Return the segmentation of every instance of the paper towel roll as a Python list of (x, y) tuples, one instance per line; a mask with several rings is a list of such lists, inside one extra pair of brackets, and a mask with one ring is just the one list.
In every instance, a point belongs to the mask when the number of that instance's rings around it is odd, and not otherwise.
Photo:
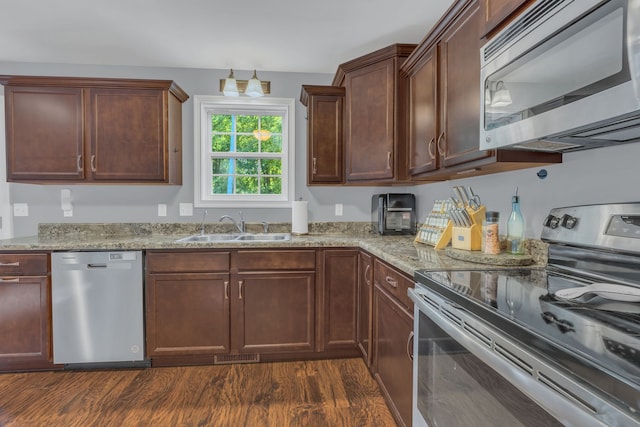
[(292, 201), (292, 234), (308, 234), (308, 201)]

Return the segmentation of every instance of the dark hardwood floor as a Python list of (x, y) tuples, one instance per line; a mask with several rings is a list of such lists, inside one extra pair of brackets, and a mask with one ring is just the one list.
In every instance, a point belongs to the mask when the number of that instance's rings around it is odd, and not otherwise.
[(360, 358), (315, 361), (160, 368), (137, 370), (110, 370), (16, 373), (0, 374), (0, 426), (6, 427), (57, 426), (255, 426), (396, 426), (373, 378)]

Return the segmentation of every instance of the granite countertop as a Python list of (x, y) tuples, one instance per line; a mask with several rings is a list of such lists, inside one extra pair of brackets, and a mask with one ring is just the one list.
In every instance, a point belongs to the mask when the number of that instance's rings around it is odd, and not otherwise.
[[(476, 263), (449, 257), (444, 251), (436, 251), (430, 246), (414, 242), (414, 236), (382, 236), (372, 233), (368, 223), (310, 223), (308, 235), (292, 235), (290, 241), (254, 242), (250, 241), (236, 242), (176, 243), (176, 239), (200, 233), (200, 226), (191, 224), (40, 224), (38, 236), (0, 240), (0, 251), (57, 251), (80, 250), (143, 250), (233, 248), (286, 248), (359, 247), (412, 276), (417, 269), (449, 270), (480, 269), (491, 269), (491, 265)], [(533, 267), (542, 267), (546, 264), (547, 248), (545, 243), (534, 240), (527, 240), (528, 251), (534, 259)], [(227, 223), (207, 224), (206, 233), (232, 232)], [(287, 224), (271, 224), (270, 232), (288, 232)], [(259, 224), (247, 224), (247, 232), (260, 232), (263, 227)], [(511, 268), (508, 264), (494, 268)]]

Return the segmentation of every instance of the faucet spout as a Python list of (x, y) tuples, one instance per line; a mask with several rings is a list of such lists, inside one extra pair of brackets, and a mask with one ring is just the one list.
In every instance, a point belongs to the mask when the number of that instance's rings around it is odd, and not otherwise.
[(203, 213), (201, 227), (201, 232), (200, 234), (204, 236), (205, 234), (205, 219), (208, 213), (206, 209)]
[(238, 222), (232, 217), (228, 215), (224, 215), (218, 220), (221, 222), (225, 220), (228, 220), (232, 222), (236, 227), (240, 233), (244, 233), (245, 231), (245, 223), (242, 214), (242, 212), (240, 212), (240, 222)]

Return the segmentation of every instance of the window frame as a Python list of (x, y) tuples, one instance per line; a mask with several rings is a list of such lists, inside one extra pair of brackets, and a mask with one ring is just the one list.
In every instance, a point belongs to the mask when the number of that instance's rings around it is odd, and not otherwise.
[[(248, 99), (243, 97), (237, 98), (231, 98), (222, 96), (194, 95), (194, 206), (202, 208), (224, 207), (245, 208), (280, 208), (291, 207), (295, 192), (295, 100), (291, 98), (270, 98)], [(282, 135), (282, 195), (250, 195), (240, 194), (210, 195), (211, 183), (207, 188), (207, 183), (211, 182), (210, 150), (211, 146), (211, 123), (209, 118), (211, 112), (220, 113), (235, 112), (239, 114), (264, 113), (283, 114)], [(250, 156), (252, 153), (239, 153), (238, 158)]]

